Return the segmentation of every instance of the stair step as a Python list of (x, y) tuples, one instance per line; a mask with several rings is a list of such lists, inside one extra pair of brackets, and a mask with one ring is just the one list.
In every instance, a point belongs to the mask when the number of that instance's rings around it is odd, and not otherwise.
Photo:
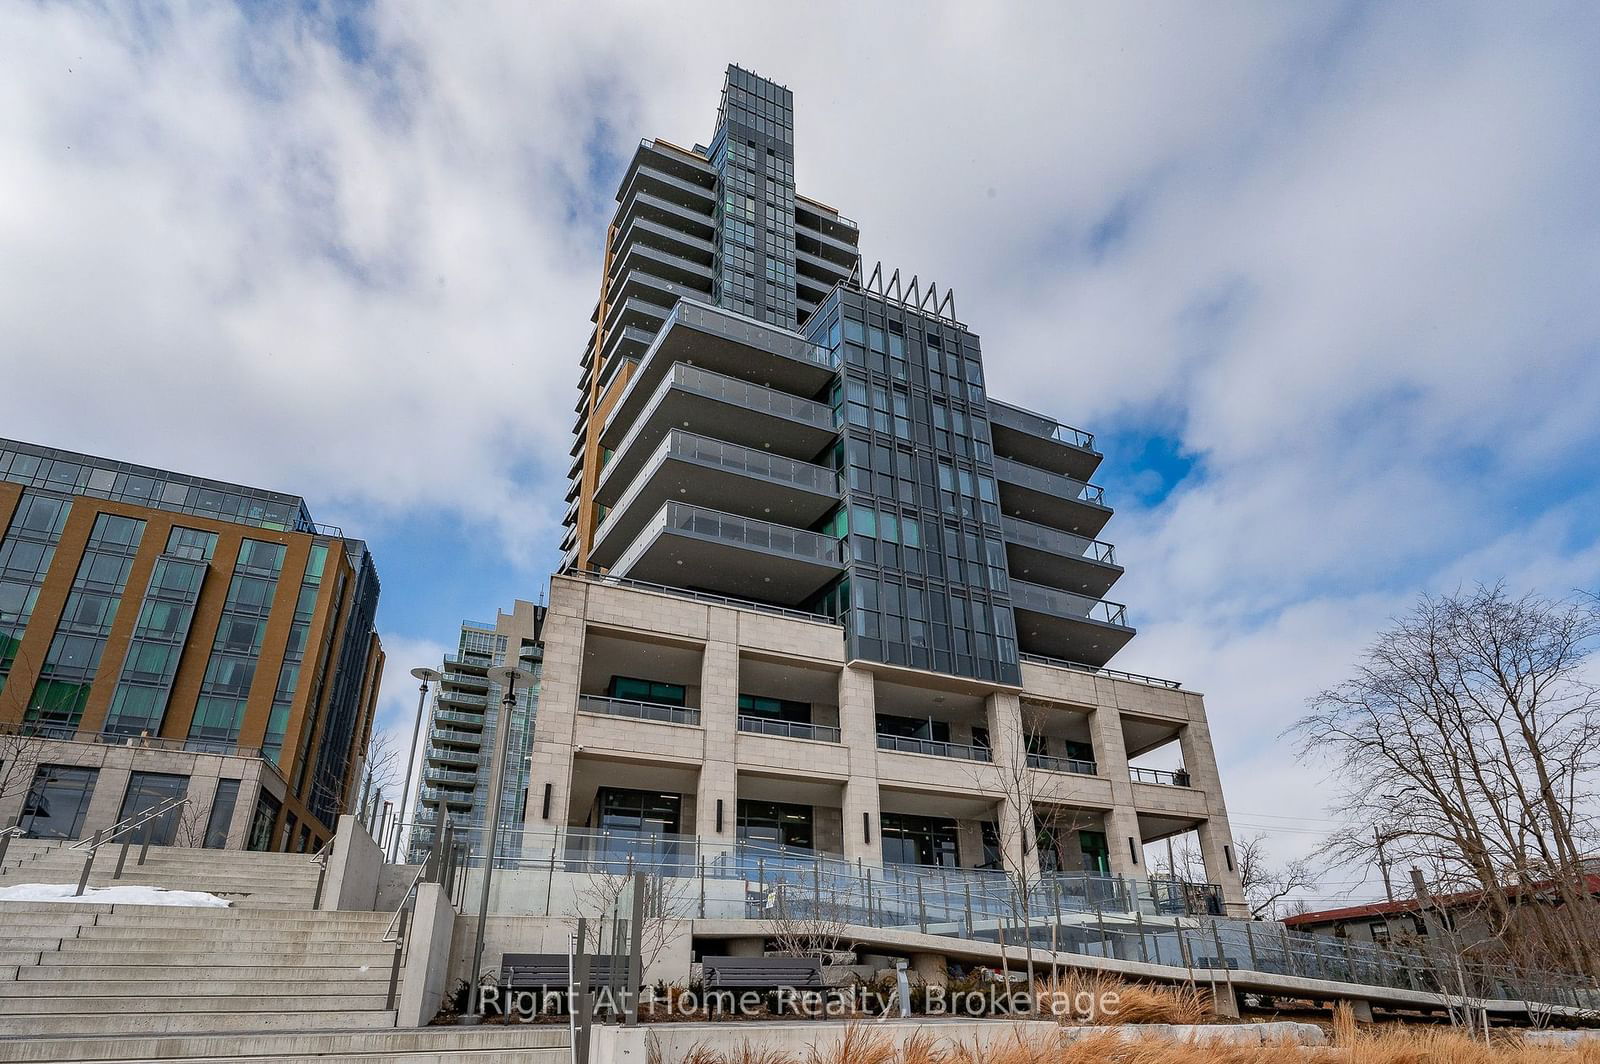
[(276, 1031), (343, 1031), (394, 1027), (395, 1013), (391, 1010), (365, 1010), (359, 1011), (297, 1013), (210, 1012), (206, 1013), (149, 1013), (142, 1015), (98, 1015), (0, 1016), (0, 1037), (36, 1038), (63, 1035), (202, 1033)]
[(97, 994), (84, 992), (95, 987), (79, 988), (69, 996), (19, 997), (0, 995), (0, 1016), (36, 1015), (219, 1012), (310, 1012), (383, 1010), (387, 1005), (387, 988), (380, 983), (366, 993), (223, 993), (189, 995), (157, 994)]
[[(193, 1064), (236, 1064), (241, 1059), (247, 1059), (254, 1064), (386, 1064), (390, 1061), (400, 1061), (406, 1064), (451, 1064), (456, 1061), (469, 1061), (475, 1064), (563, 1064), (571, 1058), (566, 1046), (534, 1049), (505, 1049), (457, 1050), (445, 1052), (420, 1052), (398, 1051), (370, 1054), (330, 1054), (275, 1056), (181, 1058)], [(157, 1061), (137, 1061), (129, 1064), (163, 1064)]]
[(70, 929), (70, 933), (55, 937), (83, 942), (96, 942), (119, 948), (136, 948), (135, 944), (176, 939), (192, 943), (219, 941), (243, 943), (273, 942), (313, 933), (316, 941), (324, 943), (371, 943), (381, 939), (382, 929), (376, 927), (332, 930), (316, 925), (303, 929), (275, 927), (202, 927), (148, 926), (141, 924), (97, 925)]
[[(320, 973), (336, 973), (346, 980), (388, 979), (392, 966), (392, 957), (386, 957), (382, 963), (365, 965), (327, 964), (324, 958), (312, 958), (291, 964), (191, 964), (174, 971), (169, 963), (153, 962), (138, 964), (104, 964), (93, 969), (92, 976), (95, 981), (151, 980), (166, 978), (193, 980), (210, 979), (248, 980), (252, 979), (290, 981)], [(81, 964), (36, 964), (14, 968), (10, 979), (30, 982), (81, 983), (86, 980), (85, 966)], [(4, 980), (7, 969), (0, 966), (0, 981)]]
[(396, 946), (370, 938), (353, 941), (326, 941), (317, 936), (275, 936), (265, 941), (245, 942), (219, 938), (199, 942), (187, 937), (154, 941), (108, 941), (85, 938), (62, 940), (51, 955), (64, 963), (116, 963), (119, 958), (136, 958), (135, 963), (157, 963), (154, 957), (176, 964), (195, 963), (189, 958), (219, 958), (208, 963), (233, 963), (236, 958), (242, 962), (254, 960), (263, 964), (279, 963), (276, 958), (288, 959), (330, 957), (366, 964), (378, 958), (388, 960)]
[(568, 1055), (566, 1026), (517, 1024), (473, 1027), (440, 1026), (413, 1030), (284, 1033), (263, 1031), (245, 1040), (232, 1035), (191, 1035), (157, 1036), (131, 1033), (107, 1036), (13, 1039), (0, 1039), (0, 1062), (164, 1061), (179, 1060), (202, 1062), (251, 1060), (254, 1064), (271, 1064), (275, 1061), (316, 1061), (322, 1063), (349, 1058), (376, 1061), (411, 1054), (432, 1054), (441, 1062), (476, 1053), (506, 1054), (528, 1064), (560, 1064)]
[[(90, 995), (98, 999), (135, 1001), (161, 996), (268, 996), (386, 994), (388, 969), (372, 978), (353, 979), (346, 975), (325, 978), (307, 977), (300, 969), (281, 969), (285, 974), (277, 977), (229, 978), (193, 978), (181, 971), (163, 975), (153, 974), (143, 979), (79, 979), (70, 993)], [(28, 999), (67, 999), (59, 980), (4, 981), (3, 1001), (10, 1002)], [(47, 1011), (20, 1007), (10, 1011)], [(0, 969), (0, 978), (14, 969)]]
[[(261, 967), (300, 966), (336, 962), (343, 968), (389, 964), (394, 954), (394, 945), (354, 949), (337, 944), (331, 948), (320, 948), (313, 942), (303, 946), (269, 953), (255, 950), (222, 947), (188, 950), (154, 949), (139, 951), (101, 948), (31, 954), (36, 958), (42, 957), (41, 966), (82, 967), (96, 965), (114, 966), (219, 967), (238, 965)], [(8, 955), (0, 952), (0, 965), (35, 963), (30, 961), (5, 959)]]

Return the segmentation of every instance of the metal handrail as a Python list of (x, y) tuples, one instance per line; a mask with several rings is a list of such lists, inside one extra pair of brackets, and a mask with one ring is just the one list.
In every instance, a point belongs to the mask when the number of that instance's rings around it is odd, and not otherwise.
[(164, 800), (157, 805), (133, 814), (121, 821), (87, 839), (81, 840), (65, 848), (76, 851), (87, 845), (93, 846), (112, 841), (124, 831), (131, 827), (142, 825), (146, 820), (170, 811), (180, 805), (188, 803), (187, 796), (180, 797), (176, 796)]

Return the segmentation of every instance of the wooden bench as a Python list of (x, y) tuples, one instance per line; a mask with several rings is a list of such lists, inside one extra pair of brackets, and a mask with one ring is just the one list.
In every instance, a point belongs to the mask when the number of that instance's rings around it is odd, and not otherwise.
[[(563, 954), (508, 954), (503, 955), (500, 973), (500, 986), (507, 990), (536, 990), (553, 989), (566, 990), (570, 987), (569, 958)], [(588, 957), (587, 989), (596, 990), (611, 985), (612, 957), (605, 955)], [(625, 969), (621, 974), (626, 977)]]
[(706, 990), (745, 990), (786, 988), (797, 989), (825, 989), (821, 960), (816, 957), (720, 957), (706, 956), (702, 962), (703, 983)]

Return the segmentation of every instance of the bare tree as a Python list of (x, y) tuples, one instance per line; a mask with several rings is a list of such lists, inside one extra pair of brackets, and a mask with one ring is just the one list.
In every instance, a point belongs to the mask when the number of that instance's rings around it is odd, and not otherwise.
[[(1380, 845), (1398, 842), (1441, 894), (1480, 893), (1491, 941), (1513, 931), (1537, 938), (1550, 962), (1569, 970), (1600, 976), (1600, 942), (1595, 937), (1590, 869), (1584, 861), (1596, 842), (1596, 770), (1600, 763), (1600, 691), (1585, 677), (1600, 639), (1600, 605), (1589, 601), (1554, 601), (1530, 595), (1512, 599), (1501, 586), (1438, 598), (1426, 597), (1378, 636), (1349, 680), (1312, 698), (1309, 713), (1295, 726), (1304, 759), (1329, 761), (1342, 786), (1333, 807), (1347, 826), (1329, 838), (1322, 852), (1343, 862), (1381, 859)], [(1538, 896), (1545, 904), (1521, 904)]]
[(15, 731), (0, 731), (0, 801), (31, 789), (40, 761), (40, 745), (38, 740)]
[(398, 796), (398, 790), (404, 775), (403, 756), (398, 745), (389, 733), (374, 728), (370, 734), (362, 760), (361, 785), (358, 789), (359, 799), (362, 806), (380, 793), (390, 795), (395, 804), (397, 810), (403, 807), (406, 796)]
[[(667, 875), (662, 868), (634, 864), (630, 861), (598, 863), (585, 877), (584, 884), (575, 893), (574, 928), (578, 917), (586, 918), (585, 945), (596, 954), (604, 948), (617, 949), (614, 937), (619, 931), (618, 920), (629, 921), (632, 915), (630, 888), (634, 886), (636, 873), (643, 881), (643, 918), (640, 929), (641, 972), (647, 973), (665, 953), (677, 935), (679, 922), (688, 917), (685, 904), (690, 880)], [(627, 934), (625, 923), (620, 933)]]
[(809, 886), (803, 871), (796, 883), (779, 884), (770, 897), (767, 914), (773, 925), (773, 936), (780, 952), (788, 956), (821, 958), (824, 963), (830, 963), (853, 951), (855, 943), (846, 937), (854, 915), (849, 897), (839, 891), (837, 882), (825, 872), (820, 860), (811, 873)]
[(209, 810), (203, 811), (191, 803), (186, 804), (176, 811), (176, 817), (171, 845), (179, 847), (204, 848), (207, 831)]
[(1305, 859), (1290, 859), (1279, 866), (1272, 861), (1265, 847), (1266, 834), (1236, 840), (1237, 865), (1242, 886), (1252, 917), (1275, 919), (1284, 900), (1297, 891), (1317, 888), (1318, 880), (1310, 861)]

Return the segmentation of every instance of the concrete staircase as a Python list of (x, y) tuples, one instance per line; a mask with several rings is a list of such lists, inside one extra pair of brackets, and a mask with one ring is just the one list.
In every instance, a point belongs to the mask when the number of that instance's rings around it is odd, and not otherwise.
[[(397, 944), (383, 940), (393, 913), (314, 910), (321, 869), (306, 856), (166, 847), (151, 847), (145, 866), (136, 865), (137, 847), (130, 851), (121, 879), (112, 880), (118, 847), (108, 845), (95, 857), (89, 885), (129, 884), (214, 893), (230, 900), (230, 908), (0, 900), (0, 1062), (249, 1060), (261, 1064), (300, 1062), (518, 1060), (530, 1064), (559, 1064), (567, 1057), (565, 1028), (527, 1026), (398, 1030), (389, 990), (396, 971)], [(30, 840), (16, 840), (0, 866), (0, 888), (26, 883), (76, 883), (85, 854)]]
[[(88, 885), (95, 887), (118, 885), (154, 886), (212, 893), (228, 899), (235, 907), (258, 909), (313, 909), (321, 867), (305, 855), (214, 850), (179, 847), (150, 847), (144, 865), (137, 864), (139, 847), (130, 846), (120, 878), (113, 878), (120, 851), (120, 844), (102, 846), (95, 856)], [(26, 883), (76, 884), (87, 853), (40, 840), (13, 840), (0, 867), (0, 888)]]

